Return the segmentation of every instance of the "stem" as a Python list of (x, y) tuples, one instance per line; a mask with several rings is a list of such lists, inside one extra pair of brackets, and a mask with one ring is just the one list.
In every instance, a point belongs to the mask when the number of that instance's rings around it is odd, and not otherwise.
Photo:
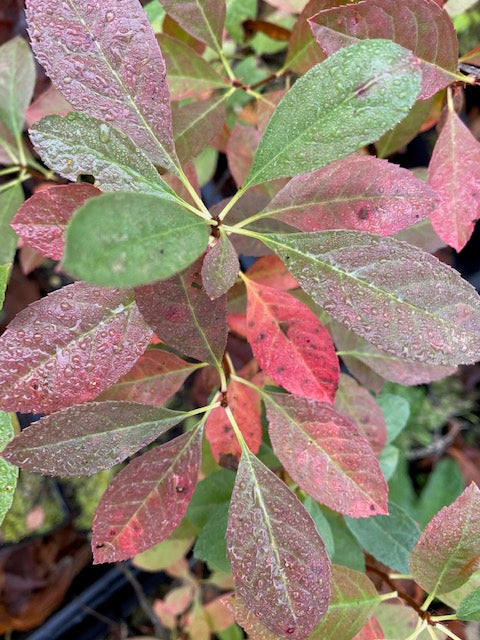
[[(389, 573), (391, 574), (388, 574), (390, 579), (393, 580), (411, 580), (414, 578), (409, 574), (393, 573)], [(337, 355), (341, 353), (342, 352), (337, 352)], [(348, 356), (348, 352), (344, 352), (347, 354)]]
[(22, 172), (21, 176), (16, 179), (6, 183), (0, 185), (0, 193), (1, 193), (10, 189), (21, 183), (26, 178), (22, 177), (23, 173)]
[(431, 626), (427, 626), (427, 630), (430, 636), (433, 640), (438, 640), (438, 639), (435, 633), (433, 628)]
[(220, 363), (218, 370), (220, 377), (220, 390), (223, 394), (227, 391), (227, 382), (225, 372), (223, 368)]
[(197, 193), (185, 174), (182, 168), (178, 166), (179, 178), (185, 187), (195, 203), (198, 207), (198, 209), (192, 209), (196, 214), (204, 219), (211, 220), (212, 218), (208, 210), (200, 197)]
[(249, 449), (244, 439), (240, 429), (231, 410), (228, 405), (225, 410), (238, 441), (242, 449), (245, 453), (249, 453)]
[(447, 90), (447, 103), (449, 112), (452, 113), (454, 112), (454, 108), (452, 92), (450, 86)]
[(446, 635), (453, 640), (462, 640), (462, 639), (445, 626), (441, 624), (438, 624), (436, 628), (438, 629)]
[(398, 598), (398, 593), (397, 591), (393, 591), (385, 594), (380, 594), (379, 597), (380, 601), (384, 601), (392, 599)]
[(452, 620), (458, 620), (456, 614), (451, 614), (447, 615), (431, 616), (431, 620), (434, 622), (438, 622)]
[(23, 145), (23, 140), (22, 133), (20, 133), (16, 138), (17, 147), (19, 155), (20, 164), (24, 167), (27, 163), (25, 152)]
[(220, 60), (228, 76), (231, 81), (235, 81), (236, 79), (235, 75), (220, 45), (217, 50), (219, 55)]
[(233, 233), (238, 229), (243, 228), (243, 227), (256, 221), (270, 216), (270, 215), (267, 211), (267, 213), (260, 212), (258, 213), (253, 215), (237, 223), (231, 227), (230, 228)]
[(241, 383), (251, 388), (261, 394), (264, 395), (264, 394), (263, 390), (254, 384), (249, 381), (234, 374), (231, 374), (231, 379)]
[(237, 191), (218, 216), (218, 220), (223, 220), (236, 203), (246, 191), (248, 187), (243, 186)]
[(261, 241), (265, 237), (261, 234), (249, 229), (238, 228), (235, 226), (223, 225), (224, 231), (228, 233), (234, 233), (254, 238)]
[(213, 402), (209, 405), (205, 406), (186, 412), (185, 417), (188, 417), (196, 415), (202, 413), (210, 412), (212, 410), (220, 406), (220, 402)]
[(435, 598), (436, 591), (434, 590), (426, 599), (422, 605), (421, 608), (422, 611), (426, 611)]
[(11, 166), (4, 169), (0, 170), (0, 176), (8, 175), (9, 174), (19, 172), (21, 169), (21, 167), (17, 166)]
[(421, 619), (419, 619), (416, 628), (412, 634), (405, 639), (408, 640), (415, 640), (428, 626), (428, 622), (425, 620), (421, 621)]

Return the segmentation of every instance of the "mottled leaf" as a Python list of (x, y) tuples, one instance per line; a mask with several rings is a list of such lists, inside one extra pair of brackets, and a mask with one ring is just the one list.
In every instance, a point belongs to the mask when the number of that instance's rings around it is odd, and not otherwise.
[(120, 400), (144, 403), (159, 407), (178, 391), (187, 377), (194, 371), (198, 369), (200, 365), (187, 362), (170, 352), (159, 349), (148, 349), (137, 361), (126, 375), (119, 379), (117, 383), (107, 389), (95, 399), (100, 400)]
[(378, 621), (375, 616), (371, 616), (371, 617), (360, 631), (359, 633), (354, 636), (353, 640), (383, 640), (385, 636), (381, 627)]
[[(11, 507), (18, 477), (18, 468), (14, 466), (4, 459), (0, 457), (0, 525), (3, 521), (6, 514)], [(12, 416), (0, 410), (0, 451), (4, 449), (7, 444), (14, 436), (14, 427), (12, 421)]]
[(434, 190), (414, 176), (412, 172), (371, 156), (352, 155), (311, 173), (294, 177), (273, 199), (265, 209), (264, 214), (281, 220), (302, 231), (313, 231), (329, 229), (353, 229), (386, 235), (391, 235), (432, 214), (439, 200)]
[(162, 4), (167, 12), (189, 33), (194, 37), (203, 42), (216, 51), (222, 50), (222, 33), (224, 25), (226, 8), (224, 0), (162, 0)]
[(454, 111), (449, 111), (445, 123), (435, 146), (428, 170), (428, 182), (440, 196), (439, 206), (430, 216), (433, 227), (442, 240), (459, 251), (465, 246), (473, 231), (475, 222), (480, 216), (480, 144)]
[(5, 292), (10, 272), (11, 264), (7, 263), (8, 264), (0, 265), (0, 310), (2, 309), (3, 305)]
[(180, 352), (197, 359), (218, 366), (224, 353), (227, 337), (226, 310), (226, 300), (224, 296), (211, 301), (202, 286), (200, 276), (200, 263), (197, 261), (181, 273), (167, 280), (136, 289), (136, 298), (139, 309), (158, 337)]
[(300, 397), (277, 393), (264, 394), (269, 424), (269, 431), (274, 451), (296, 483), (317, 501), (337, 511), (357, 518), (387, 513), (387, 487), (378, 462), (365, 437), (355, 425), (339, 414), (328, 404)]
[(458, 59), (458, 44), (453, 24), (447, 13), (431, 0), (404, 0), (400, 3), (393, 0), (366, 0), (362, 2), (322, 11), (309, 20), (314, 34), (320, 46), (327, 55), (331, 55), (340, 48), (362, 39), (383, 38), (391, 40), (412, 51), (421, 60), (422, 76), (422, 88), (420, 98), (425, 99), (430, 97), (457, 78), (456, 70)]
[(64, 249), (64, 235), (67, 224), (75, 211), (88, 199), (100, 195), (100, 191), (88, 183), (73, 184), (54, 186), (36, 193), (18, 210), (11, 225), (16, 232), (25, 243), (47, 257), (57, 260), (61, 260)]
[(480, 489), (472, 482), (459, 497), (449, 506), (444, 508), (435, 515), (422, 533), (410, 557), (410, 572), (418, 584), (429, 593), (444, 593), (456, 589), (466, 582), (473, 573), (480, 568)]
[(40, 412), (47, 413), (90, 400), (128, 371), (146, 348), (150, 340), (152, 333), (140, 314), (129, 291), (103, 289), (80, 283), (75, 283), (52, 293), (47, 297), (35, 302), (17, 315), (0, 338), (0, 384), (2, 388), (2, 408), (7, 411)]
[(103, 495), (97, 508), (93, 522), (92, 543), (95, 563), (112, 562), (129, 558), (166, 539), (176, 528), (183, 518), (197, 481), (202, 449), (202, 427), (197, 427), (167, 443), (152, 449), (132, 461), (119, 473)]
[(24, 38), (18, 36), (3, 44), (0, 48), (0, 137), (2, 137), (3, 126), (7, 128), (13, 135), (16, 140), (20, 140), (24, 126), (25, 112), (31, 100), (35, 84), (35, 65), (31, 50)]
[(328, 332), (313, 312), (304, 304), (289, 294), (257, 283), (245, 278), (247, 290), (247, 339), (260, 366), (276, 383), (281, 385), (290, 392), (332, 404), (337, 389), (339, 377), (339, 365), (333, 343)]
[(366, 389), (362, 387), (351, 377), (345, 374), (341, 374), (339, 387), (335, 400), (335, 409), (354, 423), (365, 436), (375, 453), (379, 454), (383, 449), (387, 440), (387, 432), (385, 419), (381, 409), (374, 398)]
[[(339, 51), (322, 63), (315, 66), (296, 82), (279, 104), (264, 133), (245, 184), (249, 186), (278, 177), (295, 175), (319, 168), (345, 156), (365, 145), (376, 140), (405, 116), (418, 95), (421, 77), (417, 59), (403, 48), (390, 41), (369, 40), (361, 42)], [(341, 76), (341, 82), (331, 80)]]
[(208, 242), (209, 226), (204, 220), (165, 198), (149, 194), (121, 192), (105, 194), (89, 200), (78, 210), (67, 227), (65, 255), (62, 264), (67, 272), (86, 281), (107, 286), (136, 286), (169, 277), (185, 268), (204, 252)]
[(322, 232), (262, 235), (261, 239), (282, 258), (303, 289), (334, 318), (375, 346), (392, 355), (434, 365), (449, 365), (473, 363), (480, 359), (480, 299), (474, 288), (460, 277), (458, 273), (432, 256), (416, 248), (391, 238), (355, 231), (338, 230)]
[(110, 468), (152, 442), (190, 414), (151, 406), (135, 402), (125, 402), (105, 401), (73, 406), (43, 418), (20, 433), (7, 447), (3, 453), (3, 458), (25, 470), (44, 474), (64, 476), (91, 475), (101, 470)]
[(474, 591), (465, 598), (460, 604), (456, 612), (457, 619), (463, 620), (480, 621), (480, 588)]
[(174, 152), (169, 89), (166, 80), (164, 61), (148, 19), (137, 0), (114, 0), (96, 5), (89, 0), (28, 0), (26, 9), (30, 37), (35, 54), (54, 84), (74, 108), (102, 121), (113, 122), (141, 148), (153, 162), (174, 171), (178, 162)]
[(263, 625), (280, 636), (295, 639), (305, 638), (326, 612), (330, 596), (330, 564), (322, 541), (311, 518), (295, 496), (278, 477), (247, 451), (243, 451), (231, 501), (226, 538), (227, 550), (238, 595)]
[(262, 285), (279, 289), (285, 291), (298, 288), (298, 282), (293, 278), (284, 264), (276, 255), (270, 255), (259, 258), (246, 272), (248, 278)]
[(24, 194), (21, 184), (17, 183), (12, 186), (0, 194), (0, 264), (9, 262), (13, 262), (18, 240), (17, 236), (12, 229), (10, 225), (15, 214), (24, 201)]
[(93, 175), (99, 188), (103, 191), (138, 191), (163, 194), (167, 197), (175, 198), (173, 190), (162, 180), (151, 161), (128, 137), (108, 124), (79, 113), (71, 113), (64, 117), (49, 116), (33, 126), (29, 133), (36, 150), (47, 165), (64, 177), (74, 182), (82, 175)]
[(203, 285), (208, 296), (213, 300), (227, 293), (234, 284), (238, 276), (240, 268), (237, 252), (226, 234), (221, 234), (215, 244), (208, 249), (203, 262), (201, 273)]
[(434, 98), (427, 100), (418, 100), (413, 106), (405, 118), (389, 131), (382, 136), (375, 144), (378, 157), (385, 158), (399, 150), (413, 140), (419, 132), (421, 126), (427, 118), (434, 103)]

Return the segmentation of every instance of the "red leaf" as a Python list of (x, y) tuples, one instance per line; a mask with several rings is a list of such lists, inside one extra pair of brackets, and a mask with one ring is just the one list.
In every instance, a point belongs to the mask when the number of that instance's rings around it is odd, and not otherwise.
[(227, 146), (227, 158), (230, 171), (238, 187), (244, 183), (249, 173), (253, 158), (261, 138), (261, 133), (253, 127), (236, 124), (230, 136)]
[(421, 60), (423, 73), (422, 88), (419, 98), (426, 100), (455, 79), (458, 60), (458, 44), (453, 24), (447, 13), (431, 0), (403, 0), (399, 3), (395, 0), (363, 0), (362, 2), (321, 11), (309, 20), (313, 32), (319, 45), (326, 54), (330, 55), (339, 49), (355, 42), (359, 39), (373, 39), (378, 38), (389, 39), (410, 50)]
[(473, 231), (475, 222), (480, 216), (480, 144), (460, 119), (455, 112), (449, 110), (447, 117), (434, 149), (428, 171), (428, 182), (440, 196), (440, 204), (430, 216), (434, 229), (444, 242), (459, 251), (465, 246)]
[(385, 636), (381, 627), (377, 619), (373, 615), (359, 633), (354, 636), (353, 640), (384, 640)]
[(246, 320), (246, 315), (239, 313), (231, 313), (233, 314), (228, 314), (227, 318), (228, 326), (230, 330), (236, 333), (240, 336), (246, 338), (247, 333)]
[(354, 517), (388, 514), (387, 501), (387, 486), (378, 462), (368, 442), (356, 426), (336, 412), (330, 405), (288, 394), (269, 393), (264, 395), (269, 423), (269, 431), (274, 451), (296, 483), (317, 501), (341, 513)]
[(29, 129), (35, 122), (41, 120), (44, 116), (55, 114), (55, 115), (64, 116), (73, 110), (72, 106), (68, 103), (60, 92), (51, 84), (48, 89), (41, 94), (27, 109), (26, 114), (26, 123)]
[(330, 229), (353, 229), (387, 235), (391, 235), (430, 215), (438, 203), (438, 197), (435, 191), (408, 171), (386, 161), (369, 156), (351, 155), (316, 171), (294, 177), (279, 191), (263, 212), (303, 231), (316, 231)]
[(339, 379), (339, 364), (330, 335), (313, 312), (304, 304), (289, 294), (257, 284), (246, 278), (247, 294), (247, 337), (259, 365), (274, 381), (293, 393), (326, 402), (333, 402)]
[(307, 636), (326, 612), (330, 596), (330, 564), (322, 541), (312, 520), (296, 497), (285, 484), (255, 457), (244, 451), (240, 463), (230, 505), (229, 518), (226, 535), (227, 550), (238, 595), (263, 625), (280, 636), (299, 640)]
[(81, 183), (56, 186), (37, 192), (22, 205), (16, 214), (11, 225), (16, 232), (25, 243), (47, 257), (57, 260), (61, 260), (64, 249), (64, 235), (67, 224), (74, 212), (88, 199), (100, 195), (100, 191), (88, 183)]
[(158, 407), (162, 406), (169, 398), (175, 394), (182, 385), (187, 377), (194, 371), (198, 369), (200, 365), (193, 363), (189, 363), (172, 353), (159, 349), (148, 349), (137, 361), (129, 372), (111, 387), (106, 390), (95, 399), (100, 400), (125, 400), (143, 403)]
[(375, 453), (379, 454), (385, 446), (387, 438), (386, 422), (382, 411), (373, 397), (366, 389), (362, 387), (351, 377), (345, 374), (341, 374), (339, 387), (335, 401), (335, 409), (354, 423), (365, 437), (371, 446)]
[(200, 275), (200, 264), (198, 260), (187, 269), (174, 277), (136, 289), (136, 300), (142, 314), (154, 330), (158, 337), (174, 348), (187, 355), (217, 366), (224, 353), (227, 336), (226, 311), (226, 300), (224, 295), (212, 302), (202, 287)]
[[(258, 451), (262, 441), (261, 407), (261, 401), (258, 392), (232, 379), (227, 386), (227, 402), (249, 448), (255, 455)], [(241, 455), (241, 449), (224, 408), (219, 406), (211, 412), (206, 423), (205, 434), (209, 442), (214, 457), (217, 462), (221, 461), (222, 456), (234, 456), (239, 460)]]
[(128, 466), (119, 473), (103, 495), (97, 508), (93, 522), (92, 543), (95, 563), (112, 562), (129, 558), (160, 542), (171, 534), (181, 522), (196, 485), (201, 458), (202, 442), (202, 428), (195, 428), (167, 443), (151, 450), (130, 462)]
[(130, 291), (126, 290), (100, 288), (81, 283), (74, 283), (32, 304), (16, 316), (0, 339), (0, 385), (2, 389), (2, 408), (6, 411), (41, 412), (47, 413), (92, 399), (129, 370), (148, 345), (152, 332), (145, 323), (136, 306)]
[(226, 234), (222, 234), (215, 244), (208, 249), (203, 262), (201, 274), (204, 287), (206, 292), (211, 299), (215, 299), (227, 293), (234, 284), (238, 276), (240, 268), (237, 252)]
[(285, 291), (298, 288), (299, 286), (282, 261), (275, 255), (264, 256), (257, 260), (246, 272), (247, 277), (259, 284)]
[(219, 2), (216, 0), (196, 0), (193, 2), (190, 0), (162, 0), (162, 5), (165, 9), (183, 28), (188, 33), (217, 51), (221, 49), (223, 26), (224, 28), (226, 6), (224, 2)]
[(95, 4), (88, 0), (50, 0), (46, 1), (28, 0), (26, 10), (32, 47), (38, 59), (55, 85), (75, 109), (107, 122), (112, 122), (142, 148), (153, 162), (172, 169), (175, 164), (169, 90), (166, 80), (164, 61), (145, 13), (137, 0), (111, 0)]

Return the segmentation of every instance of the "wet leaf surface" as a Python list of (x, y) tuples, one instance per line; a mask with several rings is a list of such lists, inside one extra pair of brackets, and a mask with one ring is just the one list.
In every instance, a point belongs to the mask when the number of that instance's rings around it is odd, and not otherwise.
[(10, 414), (0, 411), (0, 448), (3, 452), (0, 461), (0, 524), (2, 523), (6, 514), (11, 507), (15, 490), (17, 483), (18, 473), (18, 469), (3, 458), (5, 447), (14, 436), (14, 425), (12, 419), (12, 414)]
[(17, 139), (21, 139), (24, 123), (26, 110), (31, 100), (35, 84), (35, 65), (31, 50), (24, 38), (18, 36), (3, 44), (0, 48), (0, 146), (4, 126)]
[(187, 32), (216, 51), (221, 50), (222, 36), (225, 20), (225, 3), (214, 0), (163, 0), (163, 5), (168, 14), (174, 18)]
[(236, 282), (240, 268), (237, 252), (226, 234), (222, 234), (215, 244), (207, 250), (202, 266), (201, 272), (203, 285), (207, 294), (211, 299), (215, 299), (227, 293)]

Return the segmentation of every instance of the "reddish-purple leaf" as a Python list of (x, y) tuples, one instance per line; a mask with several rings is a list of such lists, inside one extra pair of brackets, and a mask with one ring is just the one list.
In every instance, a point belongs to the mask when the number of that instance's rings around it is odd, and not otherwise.
[(73, 110), (73, 106), (68, 103), (60, 92), (52, 85), (50, 85), (47, 90), (42, 93), (27, 109), (26, 114), (26, 123), (29, 128), (36, 122), (49, 115), (54, 115), (65, 116)]
[(230, 171), (238, 187), (241, 187), (245, 181), (249, 173), (253, 158), (261, 138), (261, 133), (254, 127), (236, 124), (231, 134), (227, 144), (227, 158)]
[(296, 483), (317, 501), (341, 513), (355, 517), (388, 514), (387, 499), (387, 486), (374, 452), (365, 437), (355, 425), (339, 414), (328, 404), (288, 394), (270, 393), (264, 395), (269, 423), (269, 431), (274, 451)]
[(96, 287), (81, 283), (74, 283), (32, 304), (16, 316), (0, 339), (0, 385), (2, 389), (2, 408), (6, 411), (41, 412), (47, 413), (92, 399), (126, 373), (148, 346), (152, 333), (136, 307), (131, 291)]
[(257, 260), (246, 272), (247, 277), (259, 284), (275, 288), (285, 291), (298, 288), (299, 286), (282, 261), (275, 255), (264, 256)]
[(381, 627), (377, 619), (373, 615), (361, 630), (354, 636), (353, 640), (383, 640), (385, 636)]
[(409, 565), (410, 571), (416, 582), (428, 592), (439, 594), (449, 592), (463, 585), (480, 566), (480, 489), (472, 482), (458, 498), (449, 506), (443, 508), (434, 516), (422, 533), (410, 556)]
[(137, 0), (110, 0), (96, 4), (88, 0), (28, 0), (27, 5), (27, 17), (32, 46), (38, 59), (55, 85), (75, 109), (107, 122), (112, 122), (142, 148), (153, 162), (175, 171), (176, 159), (173, 142), (169, 89), (166, 80), (164, 61), (146, 14)]
[(263, 96), (262, 100), (258, 100), (257, 105), (257, 126), (259, 131), (263, 134), (273, 113), (286, 92), (286, 88), (262, 94)]
[(277, 218), (303, 231), (315, 231), (329, 229), (353, 229), (386, 235), (391, 235), (430, 215), (439, 201), (435, 191), (408, 171), (386, 161), (369, 156), (351, 155), (314, 172), (293, 177), (279, 192), (264, 210), (265, 215)]
[(95, 513), (92, 530), (92, 545), (95, 563), (113, 562), (130, 558), (167, 538), (176, 528), (183, 518), (197, 482), (202, 450), (202, 428), (197, 427), (167, 443), (150, 450), (132, 461), (116, 477), (104, 493)]
[(443, 241), (459, 251), (465, 246), (473, 231), (475, 222), (480, 216), (480, 144), (454, 111), (449, 111), (446, 120), (434, 149), (428, 172), (428, 182), (440, 196), (440, 204), (430, 216), (434, 229)]
[(411, 227), (400, 232), (395, 236), (397, 239), (408, 243), (418, 247), (429, 253), (435, 253), (440, 249), (444, 248), (446, 245), (435, 232), (429, 219), (425, 219)]
[(153, 329), (158, 337), (172, 347), (184, 354), (205, 362), (218, 366), (225, 350), (227, 335), (226, 310), (226, 298), (223, 296), (212, 301), (202, 287), (200, 272), (201, 268), (200, 262), (196, 261), (188, 269), (173, 277), (136, 289), (136, 301), (143, 316)]
[(246, 278), (247, 296), (247, 339), (260, 366), (274, 381), (293, 393), (325, 402), (333, 402), (339, 379), (339, 365), (331, 337), (318, 318), (307, 306), (289, 294), (254, 282)]
[[(258, 451), (262, 441), (261, 406), (261, 401), (258, 392), (232, 379), (227, 386), (227, 400), (230, 408), (249, 448), (255, 455)], [(234, 433), (229, 419), (223, 407), (218, 407), (211, 412), (206, 422), (205, 433), (210, 445), (215, 460), (219, 461), (230, 456), (240, 459), (241, 453), (241, 448)]]
[(18, 210), (11, 224), (14, 230), (27, 245), (35, 249), (45, 256), (57, 260), (61, 260), (64, 249), (64, 235), (67, 224), (75, 211), (88, 199), (100, 195), (100, 191), (88, 183), (54, 186), (36, 193)]
[(330, 564), (322, 541), (311, 518), (296, 497), (281, 480), (248, 451), (243, 451), (231, 500), (226, 536), (227, 550), (238, 595), (263, 625), (280, 636), (299, 640), (308, 636), (327, 610), (330, 594)]
[(203, 42), (216, 51), (222, 50), (222, 35), (225, 19), (226, 6), (224, 0), (162, 0), (162, 5), (165, 9), (185, 30), (195, 38)]
[(351, 377), (345, 374), (341, 374), (339, 387), (335, 401), (335, 409), (354, 423), (364, 435), (371, 446), (375, 453), (379, 454), (385, 446), (387, 439), (386, 422), (382, 411), (373, 397), (366, 389), (362, 387)]
[(234, 284), (238, 276), (240, 268), (237, 252), (226, 234), (221, 234), (215, 244), (208, 248), (202, 266), (201, 274), (204, 287), (207, 294), (211, 299), (215, 299), (227, 293)]
[(15, 465), (32, 472), (63, 476), (90, 475), (102, 469), (108, 469), (152, 442), (169, 429), (184, 419), (188, 413), (150, 406), (134, 402), (122, 402), (109, 401), (88, 403), (81, 405), (73, 406), (43, 418), (20, 433), (3, 452), (3, 457)]
[(378, 38), (389, 39), (410, 50), (419, 58), (422, 64), (422, 88), (419, 98), (424, 99), (431, 97), (439, 90), (451, 83), (457, 76), (456, 72), (458, 60), (458, 44), (453, 24), (448, 14), (432, 0), (368, 0), (353, 4), (321, 11), (309, 20), (313, 32), (321, 48), (328, 56), (343, 47), (354, 43), (359, 39), (373, 39)]
[(194, 371), (198, 369), (200, 365), (193, 363), (189, 363), (170, 352), (160, 349), (148, 349), (137, 361), (129, 372), (96, 398), (96, 400), (120, 400), (144, 403), (158, 407), (164, 404), (180, 388), (187, 377)]

